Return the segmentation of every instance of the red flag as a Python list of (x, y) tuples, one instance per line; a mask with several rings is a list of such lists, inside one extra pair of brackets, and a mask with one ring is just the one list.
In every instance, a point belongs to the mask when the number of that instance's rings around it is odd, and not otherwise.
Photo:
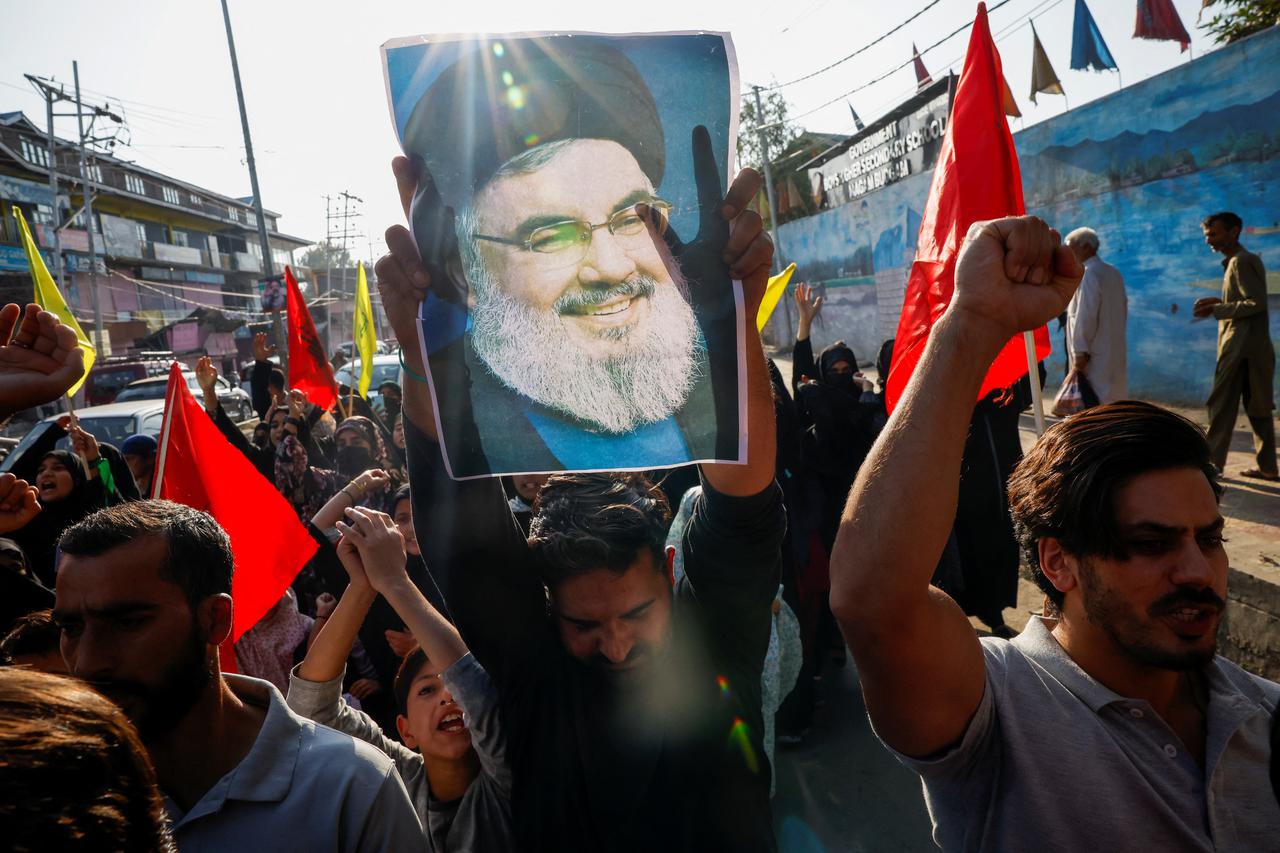
[(1155, 40), (1172, 40), (1180, 43), (1182, 53), (1189, 49), (1191, 39), (1171, 0), (1138, 0), (1134, 37)]
[(235, 671), (235, 656), (231, 645), (277, 603), (304, 564), (313, 556), (318, 547), (288, 502), (221, 433), (192, 394), (177, 362), (171, 368), (166, 394), (166, 407), (159, 443), (153, 497), (174, 501), (210, 513), (229, 536), (235, 560), (232, 594), (234, 603), (232, 636), (222, 648), (222, 665), (225, 671)]
[(930, 85), (933, 81), (923, 62), (920, 53), (913, 42), (913, 59), (914, 69), (917, 79), (917, 88), (920, 90)]
[(288, 381), (290, 388), (295, 388), (303, 392), (310, 402), (325, 410), (330, 409), (337, 400), (338, 395), (331, 368), (296, 280), (290, 267), (286, 266), (285, 273), (287, 293), (288, 327)]
[[(1025, 213), (1019, 165), (1005, 114), (1003, 73), (1000, 58), (991, 36), (985, 3), (979, 3), (963, 68), (955, 93), (951, 116), (935, 170), (899, 322), (885, 399), (890, 412), (897, 404), (923, 352), (933, 325), (940, 318), (952, 298), (957, 255), (969, 227), (975, 222)], [(1022, 335), (1009, 341), (991, 366), (979, 394), (979, 400), (995, 389), (1008, 387), (1029, 371)], [(1051, 352), (1047, 327), (1034, 332), (1038, 361)]]

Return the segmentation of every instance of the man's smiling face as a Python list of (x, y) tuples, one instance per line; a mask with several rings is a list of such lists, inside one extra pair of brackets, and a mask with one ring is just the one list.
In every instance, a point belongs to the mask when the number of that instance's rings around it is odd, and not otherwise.
[[(631, 237), (613, 235), (607, 227), (596, 229), (582, 259), (575, 263), (555, 254), (543, 254), (515, 246), (483, 241), (478, 247), (485, 265), (506, 295), (539, 312), (559, 318), (566, 333), (578, 344), (603, 355), (612, 348), (627, 348), (628, 333), (653, 320), (651, 287), (675, 288), (664, 261), (660, 238), (649, 228)], [(522, 242), (538, 227), (573, 220), (595, 224), (604, 223), (620, 211), (653, 198), (653, 189), (632, 154), (614, 141), (584, 139), (570, 142), (551, 161), (530, 173), (498, 176), (485, 187), (474, 204), (480, 232)], [(652, 281), (652, 286), (635, 286), (642, 277)]]
[[(532, 150), (533, 160), (523, 169), (516, 158), (485, 186), (461, 220), (460, 236), (471, 294), (472, 346), (489, 371), (509, 388), (546, 407), (565, 414), (600, 432), (619, 434), (669, 418), (683, 406), (701, 370), (703, 347), (697, 320), (685, 294), (686, 283), (651, 216), (655, 208), (636, 210), (636, 205), (655, 201), (653, 187), (630, 151), (612, 141), (575, 138)], [(572, 224), (561, 231), (556, 251), (535, 251), (527, 245), (537, 230), (575, 221), (593, 226), (589, 243)], [(541, 231), (534, 242), (547, 249)]]

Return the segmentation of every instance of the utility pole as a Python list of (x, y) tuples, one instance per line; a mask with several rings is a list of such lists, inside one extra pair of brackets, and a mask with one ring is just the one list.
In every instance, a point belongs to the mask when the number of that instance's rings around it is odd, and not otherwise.
[[(62, 257), (60, 233), (65, 226), (79, 217), (84, 211), (90, 256), (90, 286), (95, 316), (96, 352), (101, 356), (103, 333), (98, 289), (96, 284), (97, 264), (97, 243), (92, 208), (93, 186), (87, 147), (105, 144), (109, 150), (115, 143), (115, 135), (100, 137), (92, 135), (94, 122), (100, 117), (104, 117), (123, 127), (125, 119), (111, 111), (108, 105), (85, 105), (80, 95), (78, 71), (78, 63), (72, 62), (75, 85), (75, 97), (67, 93), (65, 85), (28, 74), (24, 76), (40, 93), (46, 102), (48, 169), (50, 190), (52, 195), (53, 250), (54, 264), (53, 277), (60, 288), (65, 284), (65, 271)], [(80, 177), (83, 189), (83, 207), (69, 214), (66, 222), (62, 222), (58, 203), (57, 146), (54, 122), (55, 117), (77, 118)], [(75, 103), (76, 112), (54, 112), (54, 105), (63, 101)], [(84, 115), (86, 109), (90, 112), (89, 127), (85, 128)]]
[(62, 259), (60, 245), (60, 232), (56, 151), (54, 127), (54, 100), (65, 100), (66, 96), (63, 87), (59, 86), (56, 92), (50, 84), (31, 75), (24, 75), (37, 88), (46, 101), (47, 145), (49, 163), (48, 173), (51, 198), (53, 249), (53, 259), (54, 263), (52, 274), (55, 283), (61, 291), (64, 285), (62, 274)]
[[(326, 196), (326, 255), (329, 272), (326, 278), (326, 302), (325, 300), (327, 336), (331, 351), (334, 346), (331, 305), (336, 298), (346, 298), (346, 281), (348, 261), (340, 267), (340, 286), (336, 297), (332, 281), (332, 255), (334, 251), (340, 249), (349, 255), (350, 248), (354, 246), (354, 239), (359, 236), (351, 225), (351, 220), (359, 218), (361, 214), (355, 209), (355, 205), (364, 203), (362, 199), (345, 190), (334, 197)], [(336, 203), (339, 198), (343, 203), (339, 214)]]
[(97, 261), (95, 237), (95, 225), (92, 207), (93, 188), (86, 156), (83, 113), (77, 61), (73, 61), (73, 74), (75, 85), (76, 112), (79, 131), (79, 151), (81, 179), (84, 199), (84, 209), (90, 266), (90, 286), (94, 316), (95, 336), (95, 352), (100, 359), (103, 355), (103, 327), (99, 293), (96, 280), (97, 270)]
[[(274, 264), (268, 237), (250, 132), (227, 1), (221, 0), (224, 21), (245, 146), (247, 165), (250, 177), (253, 204), (262, 254), (262, 271), (264, 278), (272, 278), (274, 274)], [(273, 330), (280, 355), (282, 367), (287, 374), (287, 350), (280, 311), (274, 311), (273, 316)]]
[(325, 300), (324, 304), (325, 312), (325, 343), (326, 355), (334, 352), (332, 332), (332, 313), (331, 309), (332, 299), (332, 246), (331, 237), (332, 229), (331, 196), (327, 194), (323, 197), (326, 202), (326, 222), (325, 255), (326, 274), (325, 281)]
[(758, 142), (760, 146), (765, 179), (767, 199), (769, 206), (770, 232), (774, 246), (774, 273), (779, 272), (781, 264), (782, 249), (778, 240), (777, 229), (775, 195), (771, 172), (770, 157), (766, 134), (763, 127), (764, 117), (760, 95), (761, 88), (757, 85), (753, 85), (753, 90), (756, 107)]

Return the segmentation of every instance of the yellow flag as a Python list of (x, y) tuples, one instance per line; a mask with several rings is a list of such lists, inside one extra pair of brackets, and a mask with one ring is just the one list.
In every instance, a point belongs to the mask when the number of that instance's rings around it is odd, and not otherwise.
[(57, 315), (61, 322), (73, 328), (84, 353), (85, 374), (67, 391), (67, 397), (72, 397), (84, 382), (95, 361), (95, 350), (64, 300), (47, 268), (32, 236), (24, 216), (18, 206), (13, 206), (12, 211), (15, 219), (18, 223), (28, 260), (34, 284), (34, 301), (45, 310)]
[(758, 331), (762, 331), (770, 318), (784, 292), (796, 268), (795, 263), (791, 263), (787, 268), (777, 275), (770, 278), (760, 305), (757, 316), (757, 325)]
[(362, 263), (358, 266), (358, 277), (353, 328), (354, 347), (359, 354), (361, 362), (361, 371), (358, 384), (358, 393), (366, 399), (373, 375), (373, 359), (376, 348), (376, 339), (373, 314), (365, 270)]

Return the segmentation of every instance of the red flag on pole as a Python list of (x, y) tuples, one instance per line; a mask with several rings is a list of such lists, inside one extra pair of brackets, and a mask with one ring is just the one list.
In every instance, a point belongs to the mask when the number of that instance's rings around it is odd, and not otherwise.
[(337, 400), (338, 396), (331, 368), (309, 312), (291, 268), (285, 266), (285, 277), (287, 293), (288, 327), (288, 382), (291, 389), (295, 388), (303, 392), (310, 402), (325, 410), (330, 409)]
[[(886, 402), (890, 412), (896, 406), (923, 352), (931, 330), (951, 301), (958, 252), (969, 227), (975, 222), (1025, 213), (1019, 165), (1005, 115), (1004, 80), (1000, 58), (991, 36), (985, 3), (979, 4), (942, 149), (936, 165), (901, 314), (886, 392)], [(979, 393), (979, 400), (993, 390), (1008, 387), (1028, 372), (1028, 354), (1021, 335), (1010, 340), (991, 366)], [(1047, 327), (1035, 331), (1036, 360), (1041, 360), (1051, 352)]]
[(1171, 0), (1138, 0), (1134, 38), (1179, 41), (1183, 53), (1189, 49), (1191, 39), (1178, 13)]
[(302, 567), (318, 549), (315, 543), (286, 499), (257, 470), (242, 453), (227, 441), (190, 391), (177, 362), (171, 368), (167, 389), (165, 413), (160, 436), (152, 497), (174, 501), (210, 513), (229, 536), (235, 560), (232, 594), (234, 605), (232, 635), (222, 649), (221, 664), (225, 671), (236, 671), (233, 644), (279, 600)]

